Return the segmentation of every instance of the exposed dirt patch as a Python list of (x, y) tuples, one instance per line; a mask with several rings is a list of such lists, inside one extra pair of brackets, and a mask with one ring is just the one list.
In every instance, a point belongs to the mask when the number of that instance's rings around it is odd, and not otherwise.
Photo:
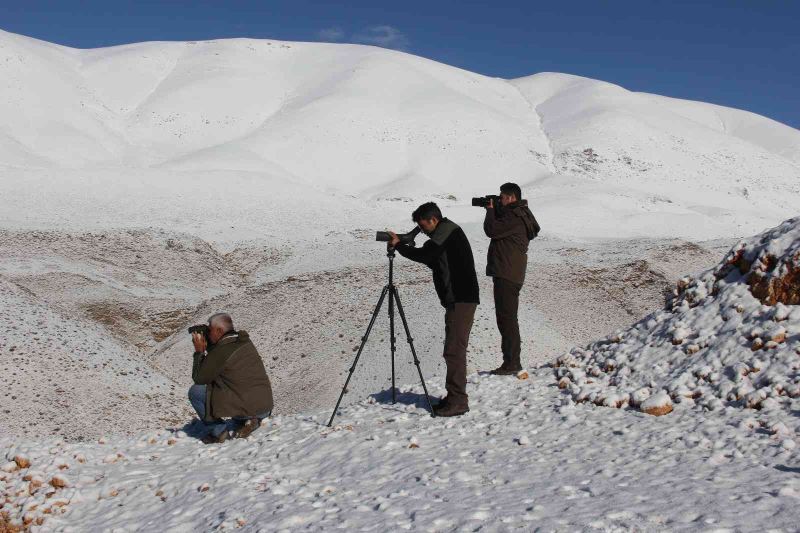
[(578, 285), (584, 287), (590, 287), (622, 307), (633, 318), (637, 318), (652, 310), (652, 301), (655, 297), (662, 298), (665, 291), (671, 287), (669, 280), (660, 272), (655, 271), (647, 261), (639, 260), (630, 263), (608, 268), (597, 268), (577, 269), (572, 274), (573, 281)]

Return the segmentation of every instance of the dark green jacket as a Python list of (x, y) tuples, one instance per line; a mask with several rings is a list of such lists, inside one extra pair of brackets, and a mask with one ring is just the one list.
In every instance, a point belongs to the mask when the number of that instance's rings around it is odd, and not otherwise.
[(257, 416), (273, 409), (273, 399), (271, 385), (262, 360), (245, 330), (227, 334), (216, 344), (211, 347), (205, 356), (201, 353), (195, 353), (192, 374), (195, 384), (207, 385), (206, 406), (206, 420), (211, 421), (219, 418), (239, 416)]

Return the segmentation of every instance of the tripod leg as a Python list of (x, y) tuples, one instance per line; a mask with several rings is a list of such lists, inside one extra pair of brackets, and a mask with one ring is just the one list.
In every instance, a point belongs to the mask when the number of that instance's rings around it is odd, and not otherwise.
[(389, 292), (389, 302), (388, 307), (389, 311), (390, 331), (391, 368), (392, 386), (392, 403), (396, 405), (396, 390), (395, 367), (396, 340), (395, 331), (394, 301), (395, 295), (395, 289), (394, 285), (390, 285)]
[(333, 420), (342, 400), (344, 395), (347, 391), (347, 387), (355, 369), (366, 343), (383, 303), (385, 297), (389, 291), (390, 286), (386, 285), (383, 289), (370, 321), (355, 358), (349, 370), (349, 373), (327, 426), (331, 427)]
[(432, 416), (435, 417), (435, 416), (431, 402), (420, 366), (420, 362), (417, 356), (413, 342), (413, 340), (400, 299), (398, 290), (393, 284), (390, 289), (394, 294), (394, 298), (396, 301), (399, 315), (400, 315), (411, 351), (414, 363), (416, 366), (430, 411)]

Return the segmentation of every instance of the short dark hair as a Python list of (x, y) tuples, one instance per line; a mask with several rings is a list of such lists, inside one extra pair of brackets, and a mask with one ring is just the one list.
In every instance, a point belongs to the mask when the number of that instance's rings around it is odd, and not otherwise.
[(519, 202), (522, 198), (521, 188), (516, 184), (511, 182), (507, 182), (500, 186), (501, 193), (509, 194), (509, 195), (513, 194)]
[(435, 217), (440, 220), (442, 220), (443, 216), (440, 209), (436, 203), (432, 202), (428, 202), (419, 206), (412, 214), (412, 219), (416, 224), (422, 219), (429, 220)]

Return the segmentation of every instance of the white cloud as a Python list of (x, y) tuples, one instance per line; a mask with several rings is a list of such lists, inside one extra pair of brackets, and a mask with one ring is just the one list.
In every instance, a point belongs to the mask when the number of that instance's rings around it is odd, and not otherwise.
[(356, 34), (352, 37), (352, 41), (357, 43), (368, 44), (399, 50), (407, 50), (409, 46), (409, 40), (401, 31), (391, 26), (385, 25), (378, 25), (367, 28)]
[(331, 42), (336, 42), (344, 40), (345, 34), (341, 28), (337, 27), (331, 27), (320, 30), (317, 34), (318, 39), (322, 41)]

